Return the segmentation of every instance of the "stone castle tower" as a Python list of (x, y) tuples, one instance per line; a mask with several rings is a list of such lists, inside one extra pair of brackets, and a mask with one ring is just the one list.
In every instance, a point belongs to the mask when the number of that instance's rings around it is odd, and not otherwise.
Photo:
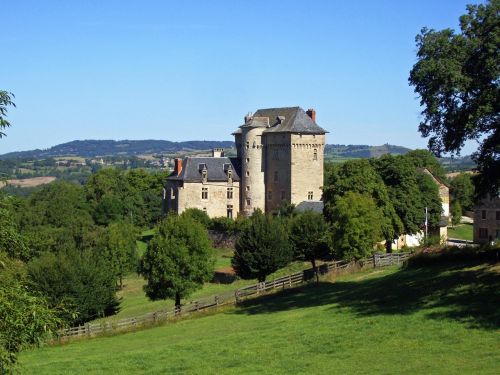
[(260, 109), (253, 114), (245, 115), (244, 123), (234, 133), (237, 152), (237, 157), (225, 157), (223, 150), (214, 150), (212, 157), (188, 157), (183, 160), (176, 159), (175, 169), (166, 182), (163, 202), (164, 210), (180, 213), (189, 208), (197, 208), (204, 211), (211, 217), (225, 216), (233, 218), (241, 213), (248, 216), (258, 209), (268, 213), (279, 207), (282, 202), (292, 203), (300, 209), (322, 210), (323, 164), (326, 131), (316, 124), (316, 114), (314, 110), (305, 111), (299, 107), (279, 108)]
[(240, 207), (242, 212), (249, 216), (256, 209), (260, 209), (265, 212), (269, 212), (275, 209), (284, 201), (297, 205), (303, 202), (319, 201), (321, 199), (323, 182), (323, 160), (326, 131), (318, 126), (315, 121), (316, 113), (311, 109), (306, 112), (300, 107), (261, 109), (254, 114), (245, 116), (245, 123), (234, 133), (238, 156), (241, 161)]

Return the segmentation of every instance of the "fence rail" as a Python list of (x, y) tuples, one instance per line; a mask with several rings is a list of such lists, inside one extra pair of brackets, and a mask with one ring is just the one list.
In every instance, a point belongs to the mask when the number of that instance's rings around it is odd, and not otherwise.
[[(61, 341), (79, 337), (89, 337), (119, 331), (132, 330), (138, 327), (152, 325), (191, 314), (200, 311), (216, 308), (220, 306), (237, 303), (245, 299), (267, 293), (273, 290), (289, 288), (313, 279), (315, 274), (312, 268), (267, 281), (258, 283), (244, 287), (222, 294), (190, 302), (179, 308), (161, 310), (134, 317), (122, 319), (114, 322), (88, 323), (61, 331), (58, 338)], [(361, 259), (356, 262), (336, 261), (320, 264), (317, 268), (318, 274), (323, 275), (335, 272), (341, 272), (356, 267), (382, 267), (397, 264), (401, 264), (410, 257), (410, 253), (396, 253), (392, 254), (374, 254), (373, 257)]]

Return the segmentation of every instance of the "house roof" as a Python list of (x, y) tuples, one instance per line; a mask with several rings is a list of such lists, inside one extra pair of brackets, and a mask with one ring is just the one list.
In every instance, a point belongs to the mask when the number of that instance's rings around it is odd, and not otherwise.
[(291, 133), (314, 134), (324, 134), (328, 132), (317, 125), (305, 111), (300, 107), (286, 107), (282, 108), (276, 108), (260, 109), (255, 112), (250, 121), (243, 125), (232, 134), (237, 134), (241, 133), (241, 128), (246, 127), (266, 127), (265, 133)]
[(313, 211), (319, 213), (323, 213), (324, 203), (323, 201), (303, 201), (298, 204), (295, 209), (300, 212), (311, 211)]
[(188, 157), (183, 160), (183, 167), (181, 173), (177, 175), (172, 174), (166, 179), (171, 180), (178, 180), (186, 182), (202, 182), (202, 172), (206, 167), (207, 173), (207, 181), (227, 181), (228, 178), (227, 173), (230, 168), (232, 171), (232, 177), (233, 181), (240, 181), (240, 164), (238, 158), (228, 157)]

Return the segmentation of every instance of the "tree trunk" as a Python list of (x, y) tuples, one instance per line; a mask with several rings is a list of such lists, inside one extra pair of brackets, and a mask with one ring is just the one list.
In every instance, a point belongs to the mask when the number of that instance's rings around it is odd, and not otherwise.
[(316, 266), (316, 262), (315, 259), (312, 259), (311, 262), (313, 270), (316, 280), (317, 283), (319, 283), (319, 275), (318, 270)]
[(385, 248), (386, 246), (386, 252), (388, 253), (392, 253), (392, 240), (387, 240), (386, 238)]
[(175, 299), (175, 305), (176, 313), (180, 313), (181, 309), (181, 298), (180, 293), (176, 292)]

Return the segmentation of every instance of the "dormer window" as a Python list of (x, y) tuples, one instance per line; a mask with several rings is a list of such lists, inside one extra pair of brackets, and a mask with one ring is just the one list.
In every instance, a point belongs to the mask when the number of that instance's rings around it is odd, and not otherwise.
[(202, 178), (203, 182), (206, 182), (207, 180), (207, 170), (205, 169), (203, 170), (202, 171)]

